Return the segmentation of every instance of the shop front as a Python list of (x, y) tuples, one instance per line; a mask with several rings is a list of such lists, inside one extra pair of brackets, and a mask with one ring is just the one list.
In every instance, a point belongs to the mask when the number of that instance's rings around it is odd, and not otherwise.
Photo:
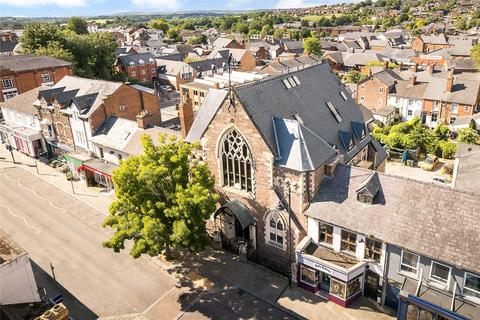
[(5, 124), (0, 124), (0, 131), (3, 142), (11, 146), (15, 149), (31, 157), (37, 157), (43, 154), (45, 151), (42, 141), (43, 137), (42, 138), (41, 132), (31, 129), (24, 127)]
[(108, 189), (114, 189), (114, 185), (112, 179), (113, 171), (117, 166), (117, 165), (98, 159), (91, 159), (84, 162), (81, 166), (77, 168), (77, 173), (84, 172), (85, 179), (87, 186), (92, 187), (100, 187)]
[(65, 160), (68, 167), (70, 171), (74, 174), (75, 178), (84, 180), (84, 175), (79, 172), (78, 169), (80, 167), (87, 161), (91, 159), (91, 157), (86, 154), (79, 153), (73, 152), (68, 152), (70, 153), (63, 154), (62, 158)]
[(313, 242), (311, 238), (307, 237), (301, 241), (296, 250), (297, 276), (297, 285), (311, 292), (327, 296), (330, 301), (345, 307), (363, 295), (364, 283), (364, 277), (367, 264), (345, 254), (333, 251), (332, 249), (324, 247)]
[(69, 152), (73, 152), (73, 149), (66, 145), (58, 142), (54, 140), (46, 139), (45, 140), (47, 143), (47, 151), (49, 159), (55, 159), (62, 158), (63, 155)]

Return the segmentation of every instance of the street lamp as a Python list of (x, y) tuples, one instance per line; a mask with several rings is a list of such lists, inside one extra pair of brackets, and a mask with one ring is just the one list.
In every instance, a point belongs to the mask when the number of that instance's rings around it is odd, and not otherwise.
[(288, 240), (289, 260), (289, 267), (288, 271), (289, 279), (289, 286), (292, 287), (292, 248), (293, 250), (292, 241), (292, 236), (291, 221), (292, 217), (291, 202), (291, 196), (292, 186), (296, 191), (299, 187), (298, 183), (293, 184), (288, 180), (284, 182), (282, 180), (278, 180), (277, 184), (282, 188), (282, 197), (277, 192), (277, 196), (279, 196), (281, 202), (285, 201), (285, 197), (284, 186), (286, 186), (288, 194), (288, 202), (287, 206), (288, 206), (287, 210), (288, 214), (288, 228), (289, 236)]

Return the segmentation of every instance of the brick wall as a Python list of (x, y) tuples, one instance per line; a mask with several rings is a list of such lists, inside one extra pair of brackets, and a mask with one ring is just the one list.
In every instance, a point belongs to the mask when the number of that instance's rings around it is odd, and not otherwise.
[[(363, 82), (359, 83), (357, 87), (356, 99), (357, 103), (361, 104), (370, 109), (379, 109), (387, 104), (389, 88), (375, 77), (371, 77)], [(379, 91), (383, 88), (383, 92)]]
[[(215, 187), (222, 196), (222, 201), (237, 199), (241, 201), (250, 209), (256, 220), (256, 229), (257, 249), (254, 260), (268, 266), (288, 266), (288, 251), (276, 247), (266, 243), (265, 238), (266, 225), (264, 220), (268, 211), (275, 208), (280, 200), (272, 189), (273, 177), (277, 176), (299, 185), (299, 189), (292, 192), (292, 209), (295, 217), (292, 221), (293, 228), (292, 241), (295, 245), (306, 233), (306, 220), (302, 213), (304, 205), (305, 179), (303, 174), (283, 168), (273, 166), (274, 157), (261, 136), (241, 105), (237, 102), (235, 112), (232, 107), (228, 110), (229, 102), (227, 98), (218, 111), (202, 138), (203, 156), (215, 178)], [(244, 138), (248, 144), (253, 158), (253, 190), (251, 194), (223, 187), (221, 179), (222, 174), (218, 156), (219, 150), (219, 143), (224, 134), (232, 128), (235, 128)], [(284, 221), (288, 223), (288, 212), (280, 211)], [(286, 247), (288, 249), (288, 236), (285, 237)]]
[(256, 65), (256, 58), (248, 51), (246, 51), (244, 55), (240, 61), (240, 65), (237, 69), (237, 71), (249, 71), (255, 69)]
[[(14, 87), (16, 87), (19, 94), (26, 92), (42, 85), (42, 74), (49, 74), (52, 82), (56, 83), (62, 79), (66, 75), (72, 75), (72, 67), (62, 66), (64, 67), (51, 68), (35, 70), (17, 73), (13, 72), (10, 70), (4, 70), (0, 71), (0, 80), (5, 79), (12, 79), (13, 81)], [(0, 92), (4, 89), (2, 80), (0, 82)], [(4, 101), (3, 95), (0, 95), (0, 102)]]
[(424, 43), (421, 39), (417, 37), (418, 38), (413, 39), (411, 43), (411, 48), (416, 51), (420, 52), (424, 52)]
[(111, 116), (114, 116), (134, 121), (138, 121), (136, 117), (142, 110), (142, 102), (143, 104), (143, 109), (149, 112), (154, 117), (149, 119), (150, 123), (157, 125), (161, 123), (160, 107), (159, 104), (158, 99), (155, 95), (146, 93), (126, 85), (121, 85), (112, 95), (105, 99), (103, 105), (92, 114), (90, 121), (92, 132), (95, 132), (105, 119)]

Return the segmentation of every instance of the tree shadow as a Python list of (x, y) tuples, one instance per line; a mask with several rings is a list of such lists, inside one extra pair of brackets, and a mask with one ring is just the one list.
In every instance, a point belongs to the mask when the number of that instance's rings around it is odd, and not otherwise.
[(249, 263), (241, 262), (237, 256), (224, 251), (207, 248), (204, 252), (197, 254), (192, 254), (187, 251), (180, 251), (172, 267), (167, 270), (169, 273), (182, 274), (178, 286), (191, 288), (178, 298), (182, 311), (187, 313), (181, 319), (188, 319), (195, 313), (200, 313), (211, 319), (235, 319), (246, 318), (269, 319), (296, 319), (300, 317), (276, 305), (276, 300), (287, 284), (287, 280), (283, 277), (263, 270)]
[(97, 315), (80, 301), (72, 294), (66, 289), (57, 282), (49, 273), (44, 270), (37, 264), (31, 259), (31, 263), (34, 275), (37, 285), (40, 290), (45, 292), (45, 298), (48, 302), (48, 299), (61, 293), (63, 297), (63, 303), (67, 308), (69, 312), (70, 317), (76, 320), (93, 320), (98, 318), (98, 315)]

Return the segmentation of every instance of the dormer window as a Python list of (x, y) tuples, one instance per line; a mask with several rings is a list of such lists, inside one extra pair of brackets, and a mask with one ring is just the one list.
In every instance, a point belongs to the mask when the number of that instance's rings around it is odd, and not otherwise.
[(351, 123), (352, 125), (353, 131), (359, 140), (363, 140), (366, 136), (366, 131), (365, 126), (363, 123), (357, 122), (352, 121)]
[(375, 198), (381, 188), (379, 177), (377, 172), (374, 172), (359, 185), (356, 190), (357, 196), (357, 201), (363, 203), (369, 204), (373, 204)]

